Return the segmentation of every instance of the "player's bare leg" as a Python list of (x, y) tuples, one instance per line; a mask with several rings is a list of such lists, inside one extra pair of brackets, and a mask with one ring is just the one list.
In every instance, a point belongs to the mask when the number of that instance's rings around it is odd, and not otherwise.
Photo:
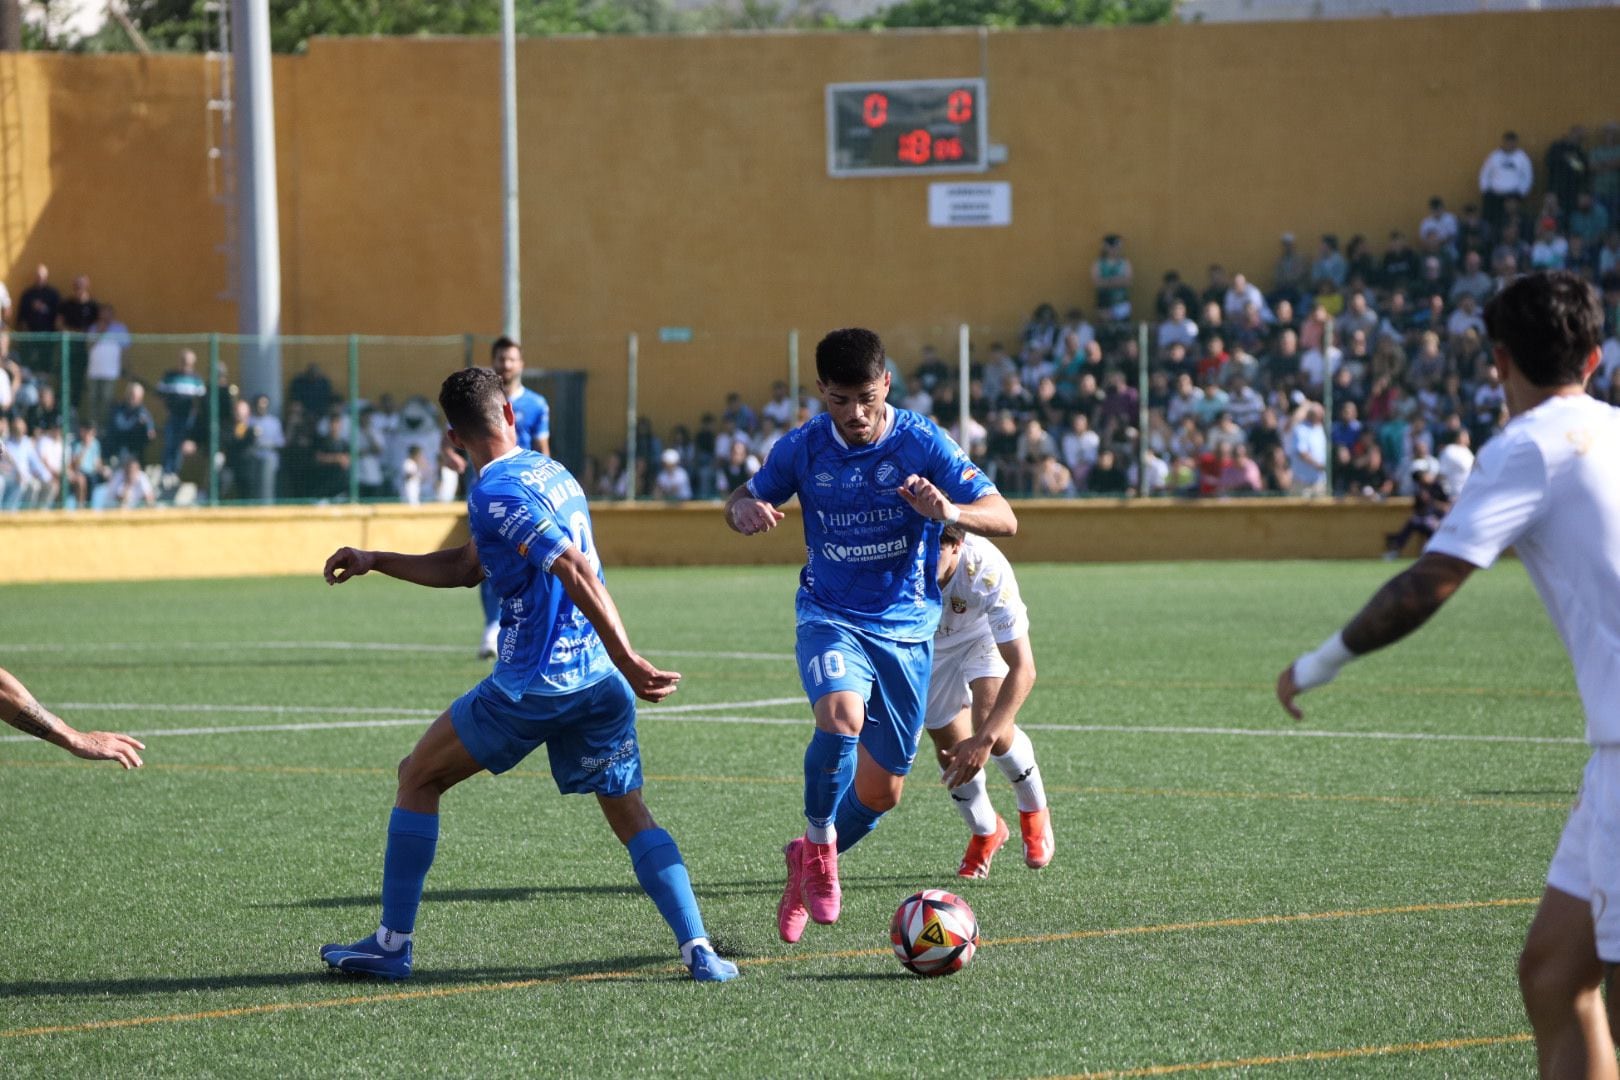
[[(1006, 823), (994, 809), (988, 794), (985, 772), (982, 768), (966, 781), (949, 790), (949, 795), (970, 830), (970, 839), (957, 873), (963, 878), (984, 878), (988, 876), (991, 860), (1011, 835)], [(987, 683), (1000, 684), (1000, 679), (984, 679), (972, 683), (972, 705), (962, 709), (948, 726), (928, 731), (935, 745), (937, 760), (943, 770), (951, 764), (950, 750), (973, 734), (976, 716), (980, 723), (994, 701), (995, 691), (982, 686)]]
[(1543, 1078), (1590, 1078), (1594, 1080), (1614, 1080), (1617, 1076), (1615, 1046), (1600, 990), (1605, 968), (1598, 958), (1590, 903), (1550, 886), (1544, 892), (1519, 961), (1519, 982), (1526, 1010), (1534, 1030), (1540, 1073)]
[(335, 970), (401, 980), (411, 975), (414, 925), (426, 878), (436, 852), (440, 799), (446, 790), (484, 769), (464, 747), (447, 710), (430, 725), (412, 750), (399, 764), (395, 806), (389, 821), (383, 873), (381, 922), (375, 934), (352, 945), (328, 944), (319, 951), (322, 958)]

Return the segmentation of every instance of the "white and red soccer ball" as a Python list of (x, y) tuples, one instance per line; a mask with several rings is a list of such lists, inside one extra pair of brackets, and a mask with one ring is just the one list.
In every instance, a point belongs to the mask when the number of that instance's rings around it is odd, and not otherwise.
[(979, 942), (979, 930), (976, 917), (967, 903), (951, 893), (937, 889), (927, 889), (908, 897), (900, 906), (892, 919), (890, 933), (893, 950), (903, 966), (920, 976), (946, 975), (962, 969), (972, 959)]

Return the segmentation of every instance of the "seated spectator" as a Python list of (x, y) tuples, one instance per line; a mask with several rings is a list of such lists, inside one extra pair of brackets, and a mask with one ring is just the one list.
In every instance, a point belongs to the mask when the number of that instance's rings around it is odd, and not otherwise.
[(1443, 260), (1436, 254), (1430, 253), (1424, 255), (1419, 265), (1419, 274), (1411, 289), (1414, 293), (1421, 296), (1439, 295), (1443, 297), (1449, 294), (1450, 286), (1450, 275)]
[(1228, 396), (1226, 407), (1233, 420), (1246, 432), (1258, 423), (1264, 408), (1263, 399), (1251, 384), (1251, 379), (1240, 374), (1232, 377), (1228, 385)]
[(1091, 428), (1088, 418), (1084, 413), (1076, 412), (1071, 415), (1068, 430), (1064, 432), (1061, 441), (1062, 458), (1070, 472), (1076, 487), (1084, 487), (1086, 478), (1096, 461), (1100, 451), (1100, 438)]
[[(673, 449), (663, 450), (660, 461), (661, 467), (654, 482), (653, 496), (666, 501), (690, 501), (693, 497), (692, 485), (686, 470), (682, 465), (679, 452)], [(746, 458), (748, 448), (746, 443), (736, 442), (736, 446)], [(746, 477), (739, 484), (726, 487), (728, 492), (746, 481)]]
[(1440, 482), (1438, 463), (1432, 458), (1424, 457), (1413, 462), (1412, 471), (1415, 479), (1412, 511), (1402, 529), (1385, 537), (1386, 549), (1383, 557), (1388, 560), (1399, 558), (1408, 541), (1415, 535), (1426, 542), (1437, 531), (1444, 516), (1451, 507), (1451, 498)]
[(46, 419), (36, 433), (34, 441), (35, 453), (40, 465), (41, 489), (39, 506), (54, 507), (60, 503), (66, 463), (64, 442), (62, 436), (59, 416)]
[(77, 436), (69, 443), (68, 481), (72, 499), (71, 505), (77, 507), (88, 507), (95, 488), (111, 478), (111, 470), (105, 462), (94, 424), (87, 419), (80, 419)]
[(1200, 343), (1207, 341), (1210, 337), (1224, 335), (1226, 327), (1226, 322), (1223, 305), (1218, 301), (1213, 300), (1204, 304), (1198, 324), (1198, 339)]
[(255, 444), (252, 406), (245, 398), (235, 401), (229, 422), (222, 427), (220, 441), (221, 472), (220, 483), (221, 498), (233, 500), (245, 500), (253, 497), (257, 476), (252, 452)]
[(126, 389), (124, 400), (112, 411), (104, 444), (104, 454), (114, 460), (127, 456), (142, 464), (150, 441), (156, 437), (156, 424), (145, 404), (145, 385), (138, 381), (131, 381)]
[(1465, 293), (1459, 300), (1457, 308), (1448, 318), (1445, 325), (1447, 335), (1453, 339), (1461, 337), (1469, 328), (1483, 337), (1486, 329), (1475, 298), (1471, 295)]
[(1464, 295), (1472, 296), (1476, 301), (1486, 300), (1493, 294), (1494, 284), (1491, 275), (1485, 271), (1482, 258), (1478, 252), (1470, 251), (1463, 256), (1462, 271), (1454, 280), (1449, 295), (1450, 302), (1454, 305), (1458, 305)]
[(995, 411), (1011, 413), (1015, 418), (1021, 418), (1033, 410), (1034, 402), (1033, 396), (1017, 374), (1009, 374), (1003, 378), (992, 406)]
[(1467, 430), (1459, 426), (1438, 444), (1442, 447), (1438, 457), (1438, 468), (1441, 485), (1449, 499), (1454, 500), (1461, 492), (1475, 464), (1475, 457), (1471, 448), (1471, 439)]
[(127, 457), (122, 460), (111, 481), (97, 489), (92, 505), (96, 509), (129, 509), (154, 506), (156, 502), (156, 490), (137, 458)]
[[(609, 454), (604, 465), (599, 472), (593, 493), (596, 498), (603, 500), (623, 500), (628, 498), (628, 484), (629, 478), (622, 453), (615, 451)], [(680, 451), (675, 450), (677, 463), (681, 463)], [(664, 450), (665, 456), (672, 452), (672, 448)], [(687, 486), (690, 490), (689, 478)]]
[[(925, 416), (933, 413), (933, 395), (920, 379), (913, 381), (911, 392), (903, 399), (902, 406), (907, 409)], [(769, 417), (763, 417), (761, 421), (762, 426), (769, 423), (774, 431), (776, 427), (776, 422)]]
[(1159, 324), (1157, 331), (1157, 343), (1159, 350), (1163, 351), (1176, 344), (1190, 346), (1198, 340), (1199, 332), (1198, 324), (1188, 317), (1186, 307), (1179, 300), (1173, 303), (1165, 320)]
[[(757, 440), (751, 449), (755, 457), (762, 463), (767, 460), (772, 450), (784, 436), (774, 419), (767, 417), (761, 419), (761, 427)], [(689, 441), (685, 437), (685, 428), (678, 425), (668, 444), (682, 450), (684, 465)], [(922, 415), (930, 415), (933, 407), (930, 401), (930, 409)]]
[(1222, 335), (1211, 335), (1205, 343), (1196, 366), (1196, 373), (1199, 383), (1206, 386), (1219, 382), (1224, 376), (1225, 369), (1231, 358)]
[[(1052, 304), (1043, 302), (1037, 306), (1023, 330), (1022, 337), (1023, 344), (1021, 352), (1027, 352), (1032, 349), (1038, 352), (1051, 352), (1056, 348), (1058, 340), (1059, 324), (1056, 311)], [(992, 345), (992, 353), (1000, 349), (1000, 344)]]
[(1478, 205), (1474, 203), (1469, 203), (1464, 206), (1461, 214), (1458, 218), (1458, 227), (1455, 243), (1457, 250), (1461, 252), (1473, 251), (1478, 253), (1484, 258), (1488, 257), (1493, 241), (1491, 226), (1485, 220)]
[(1346, 284), (1351, 290), (1367, 288), (1379, 278), (1379, 264), (1372, 254), (1364, 235), (1354, 234), (1344, 250), (1347, 266)]
[(1042, 379), (1056, 376), (1057, 367), (1053, 358), (1056, 353), (1031, 350), (1026, 350), (1020, 370), (1020, 379), (1026, 389), (1032, 392)]
[(1597, 257), (1597, 267), (1600, 278), (1606, 276), (1620, 272), (1620, 229), (1611, 229), (1605, 236), (1602, 248)]
[(1253, 494), (1264, 490), (1264, 482), (1259, 467), (1250, 455), (1247, 445), (1240, 443), (1229, 447), (1222, 446), (1221, 469), (1218, 486), (1218, 495)]
[(1340, 253), (1338, 237), (1333, 234), (1324, 234), (1321, 239), (1317, 256), (1311, 268), (1311, 289), (1320, 296), (1321, 285), (1328, 284), (1335, 292), (1344, 285), (1348, 275), (1348, 264), (1344, 255)]
[(1459, 233), (1459, 222), (1456, 216), (1446, 209), (1444, 201), (1439, 195), (1430, 197), (1428, 212), (1419, 224), (1419, 239), (1437, 242), (1443, 246), (1452, 246), (1456, 243)]
[(1123, 253), (1123, 238), (1116, 234), (1110, 234), (1104, 237), (1099, 255), (1092, 268), (1092, 276), (1096, 291), (1096, 309), (1102, 318), (1115, 322), (1128, 321), (1131, 315), (1129, 292), (1133, 277), (1131, 262)]
[(1557, 220), (1550, 215), (1539, 219), (1535, 240), (1531, 248), (1530, 265), (1533, 270), (1549, 270), (1565, 268), (1568, 251), (1568, 243), (1557, 231)]
[(13, 510), (33, 507), (38, 504), (44, 483), (44, 470), (38, 459), (34, 442), (29, 433), (26, 418), (0, 415), (0, 509)]
[(751, 453), (749, 443), (737, 437), (728, 445), (727, 458), (721, 463), (719, 490), (728, 493), (742, 486), (760, 469), (760, 460)]
[(1336, 333), (1336, 340), (1342, 342), (1347, 341), (1357, 329), (1369, 335), (1376, 331), (1380, 320), (1378, 314), (1371, 308), (1366, 291), (1357, 290), (1349, 294), (1345, 309), (1335, 321)]
[(1130, 385), (1123, 371), (1116, 369), (1109, 373), (1108, 384), (1101, 410), (1100, 434), (1105, 438), (1111, 438), (1115, 433), (1132, 424), (1137, 418), (1139, 410), (1139, 394), (1135, 387)]
[[(1343, 361), (1343, 352), (1336, 346), (1318, 347), (1309, 348), (1301, 357), (1298, 374), (1303, 388), (1310, 394), (1320, 396), (1325, 380), (1338, 370)], [(1299, 471), (1296, 462), (1294, 471)]]
[(1272, 328), (1259, 308), (1249, 303), (1238, 316), (1230, 331), (1233, 344), (1246, 353), (1257, 354), (1264, 350), (1271, 338)]
[(1223, 447), (1232, 448), (1247, 444), (1247, 434), (1243, 428), (1237, 424), (1231, 413), (1223, 410), (1216, 417), (1214, 422), (1208, 429), (1205, 442), (1207, 447), (1217, 451)]
[[(760, 414), (763, 419), (768, 419), (774, 422), (780, 431), (790, 430), (794, 427), (797, 406), (790, 395), (785, 381), (778, 380), (773, 383), (771, 399), (761, 407)], [(928, 378), (922, 374), (926, 370), (926, 366), (918, 371), (925, 386), (932, 386), (935, 380)]]
[(1394, 493), (1394, 481), (1385, 471), (1382, 452), (1377, 440), (1371, 432), (1364, 432), (1353, 448), (1343, 479), (1343, 490), (1350, 495), (1368, 498), (1384, 498)]
[(1286, 300), (1295, 305), (1310, 292), (1310, 277), (1312, 268), (1309, 260), (1295, 249), (1296, 238), (1292, 232), (1284, 232), (1280, 238), (1280, 254), (1274, 267), (1271, 299), (1274, 307), (1279, 301)]
[(1051, 453), (1042, 451), (1033, 463), (1033, 473), (1032, 494), (1038, 497), (1063, 497), (1072, 494), (1073, 481), (1070, 471)]
[(1244, 312), (1245, 308), (1252, 306), (1264, 317), (1269, 311), (1266, 301), (1259, 288), (1250, 282), (1243, 273), (1239, 272), (1234, 275), (1222, 302), (1223, 312), (1228, 321), (1235, 319)]
[(1171, 269), (1164, 273), (1161, 285), (1155, 297), (1155, 313), (1160, 320), (1170, 317), (1172, 306), (1179, 301), (1182, 305), (1185, 312), (1191, 312), (1198, 304), (1198, 296), (1182, 279), (1178, 271)]
[(1269, 448), (1261, 459), (1262, 463), (1263, 490), (1268, 494), (1287, 494), (1294, 490), (1295, 480), (1285, 450), (1281, 445), (1274, 445)]
[(1111, 449), (1102, 449), (1099, 454), (1095, 464), (1087, 476), (1086, 491), (1094, 495), (1126, 495), (1129, 486), (1126, 471), (1120, 465), (1115, 451)]
[(1228, 412), (1229, 395), (1220, 385), (1215, 377), (1208, 378), (1201, 388), (1203, 396), (1196, 408), (1195, 417), (1200, 428), (1208, 428), (1223, 413)]
[[(732, 423), (737, 431), (750, 436), (757, 430), (757, 418), (752, 408), (743, 402), (740, 393), (733, 391), (727, 394), (725, 406), (721, 418), (722, 424), (728, 421)], [(892, 386), (891, 393), (903, 397), (905, 393), (904, 381), (899, 381)]]
[(1018, 451), (1019, 433), (1017, 418), (1010, 411), (998, 411), (992, 418), (987, 430), (986, 451), (988, 458), (988, 469), (992, 477), (1003, 490), (1017, 490), (1021, 480)]
[(1416, 254), (1402, 232), (1395, 230), (1389, 234), (1389, 244), (1380, 262), (1377, 282), (1384, 290), (1405, 289), (1417, 277), (1418, 263)]
[(317, 363), (311, 362), (303, 372), (293, 378), (288, 385), (287, 397), (290, 402), (297, 402), (302, 408), (304, 415), (317, 417), (325, 415), (331, 402), (336, 396), (332, 383), (322, 371)]
[(1226, 293), (1230, 287), (1231, 282), (1228, 273), (1221, 264), (1211, 263), (1207, 270), (1206, 286), (1199, 297), (1199, 307), (1206, 312), (1211, 303), (1219, 310), (1223, 307)]
[[(286, 446), (286, 439), (280, 419), (271, 411), (269, 395), (261, 394), (254, 398), (252, 424), (253, 442), (248, 452), (253, 465), (253, 482), (251, 488), (255, 500), (267, 504), (274, 501), (277, 489), (281, 450)], [(425, 399), (417, 397), (407, 401), (401, 411), (398, 452), (402, 459), (411, 445), (423, 445), (437, 451), (441, 440), (440, 432)]]
[(1264, 358), (1264, 368), (1273, 385), (1286, 379), (1297, 378), (1300, 369), (1302, 358), (1298, 334), (1293, 328), (1287, 328), (1278, 334)]

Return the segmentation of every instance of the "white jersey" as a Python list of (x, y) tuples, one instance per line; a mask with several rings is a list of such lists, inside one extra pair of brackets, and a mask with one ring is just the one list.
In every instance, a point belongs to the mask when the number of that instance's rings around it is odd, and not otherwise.
[(965, 538), (958, 563), (950, 578), (941, 584), (942, 614), (935, 637), (936, 651), (977, 640), (987, 633), (997, 645), (1009, 643), (1027, 635), (1029, 631), (1027, 610), (1020, 596), (1015, 576), (1006, 557), (987, 539), (969, 533)]
[(1554, 397), (1512, 421), (1480, 451), (1475, 468), (1453, 508), (1425, 549), (1488, 568), (1507, 546), (1515, 546), (1572, 661), (1587, 720), (1587, 741), (1594, 745), (1620, 745), (1620, 410), (1582, 394)]

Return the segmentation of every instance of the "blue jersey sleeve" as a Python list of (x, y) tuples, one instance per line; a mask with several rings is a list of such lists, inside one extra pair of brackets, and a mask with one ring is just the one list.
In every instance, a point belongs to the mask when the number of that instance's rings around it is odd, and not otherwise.
[(926, 478), (935, 484), (953, 503), (970, 504), (987, 495), (997, 493), (997, 488), (971, 460), (950, 435), (929, 421), (927, 426), (929, 431)]
[(473, 508), (479, 519), (474, 526), (486, 536), (493, 536), (527, 562), (543, 571), (549, 571), (554, 562), (572, 542), (572, 537), (559, 521), (555, 511), (540, 494), (523, 484), (503, 484), (500, 488), (489, 492), (490, 497), (479, 501)]
[(763, 465), (747, 483), (748, 490), (757, 498), (775, 505), (785, 502), (798, 491), (797, 469), (798, 461), (804, 450), (805, 430), (802, 426), (776, 442)]
[(535, 394), (537, 408), (532, 434), (534, 439), (549, 439), (550, 432), (549, 421), (550, 410), (548, 401), (543, 395)]

